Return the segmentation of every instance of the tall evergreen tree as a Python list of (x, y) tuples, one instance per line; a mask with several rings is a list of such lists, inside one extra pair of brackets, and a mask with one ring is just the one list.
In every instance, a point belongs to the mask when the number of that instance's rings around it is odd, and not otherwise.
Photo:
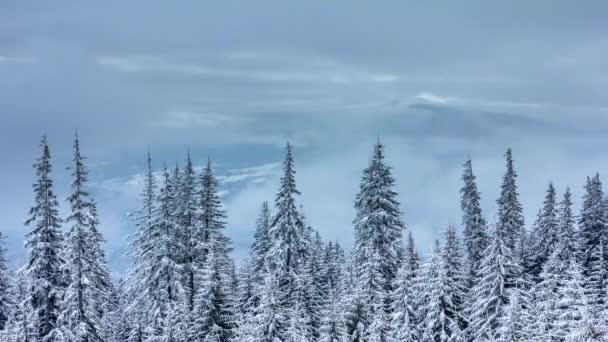
[[(61, 303), (61, 313), (57, 322), (65, 338), (70, 341), (80, 341), (84, 342), (103, 341), (103, 335), (101, 324), (101, 320), (103, 313), (98, 301), (107, 300), (109, 276), (100, 264), (105, 264), (105, 260), (100, 260), (101, 254), (101, 238), (96, 228), (98, 218), (91, 215), (91, 208), (92, 204), (89, 194), (85, 189), (88, 173), (84, 164), (85, 157), (81, 155), (78, 136), (76, 135), (74, 141), (73, 165), (69, 168), (72, 172), (71, 194), (67, 198), (71, 208), (70, 214), (65, 221), (72, 225), (66, 236), (66, 254), (68, 258), (65, 265), (69, 275), (65, 296)], [(96, 216), (96, 208), (94, 212)]]
[(593, 317), (584, 293), (582, 271), (577, 262), (572, 262), (566, 270), (564, 277), (565, 281), (559, 289), (559, 300), (556, 306), (556, 319), (552, 336), (553, 338), (562, 339), (569, 342), (578, 342), (605, 341), (605, 333), (602, 329), (602, 324), (598, 324), (598, 320)]
[(453, 301), (455, 292), (454, 280), (451, 277), (449, 267), (442, 256), (438, 242), (436, 242), (433, 251), (429, 260), (424, 266), (422, 286), (427, 294), (425, 302), (420, 313), (422, 320), (418, 327), (421, 341), (425, 342), (464, 341), (464, 334), (460, 327), (460, 314)]
[(232, 261), (228, 255), (232, 250), (230, 245), (231, 241), (224, 233), (226, 214), (222, 208), (221, 201), (218, 191), (218, 183), (213, 173), (210, 160), (204, 170), (201, 178), (200, 201), (201, 210), (200, 219), (201, 225), (200, 238), (201, 248), (203, 255), (197, 255), (195, 261), (196, 283), (198, 288), (195, 295), (194, 305), (195, 323), (193, 329), (193, 339), (203, 341), (211, 341), (224, 342), (231, 341), (235, 334), (236, 324), (236, 315), (234, 309), (235, 294), (233, 293), (231, 273)]
[(539, 213), (532, 236), (531, 244), (533, 253), (529, 273), (534, 277), (538, 277), (542, 270), (544, 265), (547, 261), (555, 249), (558, 239), (559, 230), (558, 223), (558, 210), (556, 200), (556, 193), (553, 184), (549, 183), (543, 206)]
[(466, 275), (464, 271), (464, 257), (461, 251), (461, 245), (456, 233), (454, 226), (450, 225), (446, 228), (445, 237), (445, 241), (441, 251), (443, 270), (442, 276), (444, 277), (442, 285), (447, 291), (451, 305), (448, 312), (451, 319), (457, 322), (460, 331), (464, 331), (467, 327), (468, 323), (465, 312), (466, 306), (466, 301), (468, 292)]
[[(99, 318), (102, 319), (112, 309), (108, 307), (112, 293), (112, 282), (106, 256), (103, 247), (105, 240), (98, 228), (100, 224), (97, 208), (97, 202), (91, 198), (87, 219), (88, 219), (88, 229), (87, 234), (91, 245), (92, 257), (91, 282), (94, 286), (95, 298), (97, 298), (91, 310), (95, 311)], [(102, 335), (107, 333), (102, 326)]]
[(502, 182), (500, 198), (497, 200), (498, 208), (498, 220), (496, 228), (501, 240), (504, 241), (506, 247), (510, 248), (515, 253), (520, 240), (523, 236), (525, 232), (524, 227), (524, 219), (522, 207), (519, 201), (518, 196), (516, 181), (517, 174), (513, 166), (512, 152), (509, 148), (505, 154), (506, 160), (506, 171)]
[(33, 331), (33, 327), (28, 320), (32, 309), (30, 300), (29, 299), (29, 280), (27, 275), (21, 270), (16, 273), (12, 291), (14, 298), (14, 303), (5, 327), (5, 333), (6, 341), (11, 342), (19, 342), (36, 341), (35, 331)]
[(395, 288), (392, 294), (392, 340), (405, 342), (412, 341), (416, 341), (418, 336), (417, 325), (417, 312), (414, 285), (418, 270), (420, 261), (414, 245), (411, 231), (408, 236), (408, 241), (405, 252), (405, 259), (400, 268), (395, 281)]
[(470, 330), (475, 341), (492, 341), (500, 336), (501, 324), (505, 317), (506, 309), (509, 304), (509, 298), (511, 294), (509, 289), (514, 288), (516, 284), (516, 277), (521, 271), (518, 264), (514, 260), (511, 250), (502, 239), (502, 234), (495, 228), (491, 242), (485, 253), (485, 257), (480, 266), (480, 279), (473, 289), (470, 295), (471, 301), (469, 308), (469, 312)]
[[(363, 305), (354, 311), (363, 310), (372, 318), (386, 317), (388, 322), (380, 322), (383, 329), (388, 329), (389, 325), (390, 306), (388, 300), (394, 288), (394, 282), (400, 262), (397, 257), (402, 254), (402, 232), (404, 228), (396, 192), (394, 191), (395, 181), (391, 173), (391, 168), (384, 161), (384, 146), (379, 142), (374, 145), (373, 153), (368, 167), (364, 170), (359, 192), (355, 201), (356, 216), (354, 222), (355, 239), (354, 254), (356, 269), (357, 288), (359, 299), (353, 303)], [(381, 335), (388, 335), (389, 331), (381, 331)], [(349, 331), (351, 338), (354, 331)], [(366, 329), (370, 326), (362, 326)], [(378, 323), (375, 328), (378, 329)]]
[(33, 185), (35, 197), (34, 204), (29, 211), (29, 216), (25, 224), (32, 227), (26, 236), (26, 246), (28, 250), (28, 256), (25, 270), (31, 279), (29, 283), (28, 304), (31, 308), (27, 321), (31, 326), (35, 341), (56, 341), (58, 336), (57, 321), (60, 311), (60, 303), (64, 290), (62, 250), (63, 246), (63, 237), (60, 230), (61, 222), (58, 212), (59, 203), (53, 190), (53, 182), (50, 176), (52, 168), (50, 152), (47, 142), (46, 136), (44, 136), (41, 143), (42, 153), (34, 165), (38, 179)]
[(193, 165), (188, 151), (187, 157), (184, 169), (181, 173), (175, 171), (180, 177), (177, 186), (175, 206), (175, 217), (178, 228), (178, 232), (181, 243), (184, 247), (180, 262), (182, 266), (182, 280), (186, 298), (186, 302), (188, 311), (193, 311), (194, 299), (197, 287), (195, 283), (195, 264), (197, 257), (205, 257), (201, 253), (201, 247), (199, 227), (199, 214), (197, 199), (196, 177)]
[(484, 253), (489, 243), (489, 238), (487, 232), (485, 219), (483, 216), (480, 203), (480, 194), (477, 187), (470, 157), (464, 165), (464, 170), (462, 178), (464, 184), (460, 191), (461, 193), (461, 207), (463, 211), (464, 239), (467, 255), (468, 275), (470, 278), (469, 286), (471, 286), (477, 277), (476, 271), (484, 255)]
[(308, 228), (304, 221), (301, 213), (296, 205), (296, 196), (301, 193), (296, 189), (294, 164), (291, 145), (288, 143), (286, 147), (285, 158), (283, 165), (283, 175), (280, 182), (280, 188), (275, 199), (276, 213), (272, 220), (268, 233), (270, 243), (267, 256), (268, 270), (276, 276), (281, 293), (283, 297), (279, 299), (282, 310), (281, 316), (287, 320), (283, 323), (287, 330), (292, 332), (301, 328), (292, 326), (294, 324), (300, 324), (296, 318), (310, 322), (310, 318), (306, 319), (300, 317), (306, 304), (300, 302), (306, 298), (303, 277), (305, 277), (304, 271), (306, 260), (306, 251)]
[(586, 280), (585, 286), (589, 302), (591, 303), (592, 307), (601, 307), (606, 303), (603, 295), (606, 291), (605, 284), (608, 279), (605, 278), (606, 261), (606, 255), (603, 246), (607, 242), (608, 228), (608, 224), (602, 186), (598, 173), (592, 178), (588, 178), (585, 188), (586, 192), (583, 198), (583, 204), (579, 218), (580, 238), (581, 236), (580, 249), (580, 255), (582, 262), (583, 274)]
[(271, 215), (270, 210), (266, 201), (263, 201), (256, 224), (254, 236), (254, 240), (251, 246), (250, 251), (251, 266), (253, 274), (260, 280), (256, 283), (262, 284), (264, 277), (263, 273), (266, 268), (266, 260), (270, 244), (269, 237), (269, 231), (271, 220)]

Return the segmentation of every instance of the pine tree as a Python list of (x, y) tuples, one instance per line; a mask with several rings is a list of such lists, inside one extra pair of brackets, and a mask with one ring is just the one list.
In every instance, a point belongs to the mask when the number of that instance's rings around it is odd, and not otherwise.
[[(529, 302), (530, 298), (525, 289), (519, 288), (512, 289), (509, 299), (509, 303), (505, 310), (498, 333), (497, 341), (504, 342), (515, 342), (519, 341), (524, 342), (535, 340), (535, 333), (533, 329), (533, 322), (534, 318), (532, 317)], [(540, 339), (537, 340), (547, 341), (546, 336), (544, 336)]]
[(608, 275), (605, 267), (606, 263), (604, 256), (605, 255), (603, 242), (600, 242), (599, 244), (593, 247), (590, 253), (588, 267), (585, 284), (586, 288), (585, 294), (586, 294), (589, 305), (590, 313), (598, 316), (604, 313), (606, 302)]
[[(294, 315), (301, 315), (306, 304), (299, 302), (306, 298), (303, 278), (305, 265), (307, 259), (306, 252), (308, 228), (303, 220), (303, 216), (296, 205), (296, 196), (300, 194), (296, 187), (294, 164), (291, 145), (287, 143), (283, 168), (284, 172), (280, 182), (280, 188), (275, 199), (276, 213), (272, 220), (268, 233), (270, 243), (267, 255), (268, 270), (276, 276), (280, 290), (283, 295), (279, 300), (282, 310), (281, 315), (285, 320), (286, 330), (300, 329), (291, 325), (299, 323)], [(300, 316), (298, 320), (305, 320)], [(306, 320), (310, 323), (310, 317)]]
[(477, 278), (476, 271), (487, 247), (489, 243), (489, 238), (486, 230), (486, 222), (483, 216), (480, 203), (480, 194), (477, 187), (470, 157), (464, 165), (464, 170), (462, 178), (464, 184), (460, 191), (461, 193), (461, 207), (463, 211), (464, 238), (467, 255), (469, 286), (473, 285), (476, 278)]
[(15, 280), (12, 287), (12, 291), (14, 298), (14, 303), (5, 327), (5, 334), (8, 342), (23, 342), (36, 340), (32, 326), (28, 320), (28, 317), (32, 309), (30, 300), (29, 299), (29, 280), (27, 275), (21, 270), (17, 272), (16, 271)]
[(464, 259), (461, 251), (460, 242), (456, 234), (455, 228), (450, 224), (445, 231), (445, 242), (441, 250), (441, 254), (443, 266), (444, 286), (448, 292), (449, 298), (452, 306), (449, 313), (451, 316), (450, 318), (458, 323), (458, 327), (462, 332), (466, 329), (468, 324), (465, 313), (466, 303), (466, 299), (468, 292), (466, 276), (464, 270)]
[(195, 283), (196, 264), (196, 257), (203, 257), (201, 249), (202, 245), (200, 240), (201, 236), (198, 230), (199, 220), (199, 214), (197, 199), (196, 177), (189, 151), (188, 152), (185, 166), (181, 174), (177, 170), (176, 172), (180, 177), (177, 186), (175, 205), (176, 206), (175, 219), (178, 226), (178, 235), (184, 248), (181, 258), (180, 263), (182, 267), (182, 280), (186, 298), (187, 310), (191, 312), (194, 306), (194, 299), (197, 287)]
[(286, 317), (284, 317), (284, 311), (281, 305), (282, 298), (286, 295), (281, 293), (278, 281), (272, 272), (266, 272), (266, 277), (261, 291), (262, 295), (260, 304), (256, 309), (254, 316), (253, 314), (254, 319), (249, 330), (252, 333), (242, 341), (252, 342), (279, 342), (288, 341), (286, 337)]
[(220, 342), (231, 341), (235, 333), (236, 325), (236, 315), (234, 309), (234, 295), (232, 286), (231, 270), (232, 262), (228, 255), (232, 250), (230, 246), (231, 241), (224, 233), (226, 215), (222, 207), (217, 188), (218, 184), (211, 167), (211, 163), (209, 160), (201, 178), (200, 202), (201, 208), (201, 214), (199, 219), (201, 223), (200, 242), (203, 255), (198, 255), (194, 261), (195, 279), (198, 288), (195, 295), (194, 306), (195, 322), (192, 335), (194, 340), (207, 341), (216, 341)]
[(535, 278), (539, 276), (542, 270), (544, 265), (554, 250), (558, 241), (559, 228), (558, 225), (558, 210), (556, 202), (556, 193), (553, 184), (549, 183), (548, 189), (546, 195), (543, 206), (539, 213), (538, 218), (535, 224), (535, 229), (532, 233), (532, 249), (533, 253), (531, 263), (531, 269), (527, 271)]
[(250, 249), (251, 269), (253, 274), (255, 274), (258, 279), (257, 283), (262, 284), (265, 277), (263, 273), (266, 268), (266, 260), (270, 244), (269, 237), (269, 231), (271, 220), (271, 215), (270, 210), (266, 201), (265, 200), (262, 204), (255, 228), (254, 240)]
[(560, 255), (563, 260), (575, 261), (578, 260), (578, 251), (579, 243), (578, 238), (579, 234), (575, 227), (575, 222), (572, 208), (571, 191), (567, 188), (563, 198), (559, 205), (558, 230), (558, 243), (556, 248), (561, 248)]
[(524, 219), (520, 202), (519, 203), (516, 181), (517, 174), (513, 166), (512, 152), (509, 148), (505, 155), (507, 164), (506, 167), (506, 172), (503, 178), (500, 197), (497, 201), (498, 207), (498, 214), (497, 231), (506, 246), (514, 252), (516, 251), (519, 241), (525, 233), (524, 228)]
[(564, 339), (564, 341), (579, 342), (604, 341), (601, 330), (593, 318), (584, 293), (582, 271), (578, 263), (574, 262), (568, 266), (564, 275), (565, 281), (563, 285), (558, 289), (560, 298), (557, 304), (556, 311), (557, 315), (553, 333), (554, 338)]
[(103, 341), (103, 333), (101, 325), (101, 319), (103, 315), (102, 302), (107, 300), (109, 287), (109, 274), (105, 265), (105, 259), (100, 245), (103, 239), (97, 229), (98, 219), (95, 205), (85, 188), (88, 173), (84, 164), (85, 157), (81, 156), (78, 136), (76, 135), (74, 141), (73, 167), (71, 167), (73, 180), (71, 184), (72, 192), (67, 200), (71, 208), (71, 212), (65, 221), (72, 225), (67, 234), (66, 243), (67, 258), (65, 266), (69, 275), (65, 296), (61, 303), (61, 313), (58, 320), (59, 325), (65, 338), (71, 341)]
[(412, 341), (416, 341), (418, 334), (417, 327), (417, 319), (415, 307), (416, 297), (415, 299), (414, 284), (415, 279), (419, 265), (419, 259), (416, 252), (411, 232), (408, 237), (408, 243), (406, 247), (405, 258), (396, 277), (395, 288), (392, 294), (392, 320), (391, 324), (392, 328), (392, 340), (405, 342)]
[(580, 247), (580, 255), (582, 262), (583, 274), (586, 280), (585, 286), (588, 299), (592, 307), (601, 307), (606, 303), (603, 294), (607, 290), (603, 287), (606, 281), (605, 274), (606, 265), (605, 261), (606, 256), (601, 245), (605, 244), (608, 231), (608, 225), (602, 185), (597, 173), (592, 179), (588, 178), (585, 188), (586, 192), (583, 198), (583, 203), (579, 219), (579, 224), (581, 240)]
[[(375, 324), (375, 329), (388, 329), (389, 323), (390, 307), (388, 300), (394, 287), (394, 280), (397, 274), (400, 262), (397, 257), (403, 254), (402, 239), (402, 233), (404, 226), (401, 220), (401, 215), (397, 194), (394, 190), (395, 181), (391, 174), (391, 168), (384, 162), (384, 147), (378, 142), (375, 147), (368, 167), (364, 170), (359, 192), (355, 200), (356, 217), (354, 221), (355, 239), (354, 255), (356, 265), (357, 291), (362, 292), (357, 294), (363, 302), (356, 305), (364, 304), (361, 309), (368, 310), (369, 317), (386, 317), (387, 321)], [(388, 335), (389, 331), (382, 331), (381, 335)], [(375, 312), (381, 309), (383, 312)]]
[(436, 242), (432, 253), (429, 260), (424, 266), (422, 286), (427, 294), (424, 305), (421, 309), (422, 322), (418, 325), (421, 341), (426, 342), (455, 341), (464, 341), (464, 335), (460, 327), (459, 321), (461, 317), (456, 308), (453, 301), (455, 288), (449, 273), (449, 267), (444, 261), (438, 242)]
[(60, 302), (64, 291), (64, 281), (62, 272), (63, 262), (62, 258), (63, 238), (60, 229), (61, 220), (58, 213), (59, 204), (53, 191), (53, 183), (50, 177), (51, 170), (50, 153), (45, 135), (41, 141), (42, 155), (34, 165), (38, 179), (33, 185), (35, 196), (34, 206), (29, 210), (29, 216), (25, 224), (32, 227), (26, 236), (26, 245), (28, 252), (26, 271), (31, 280), (29, 286), (28, 301), (31, 308), (27, 320), (31, 327), (35, 341), (55, 341), (59, 332), (56, 329), (60, 308)]
[(7, 260), (5, 256), (6, 250), (4, 247), (4, 237), (0, 231), (0, 331), (4, 330), (6, 326), (14, 305), (15, 305), (11, 287), (11, 276), (7, 267)]
[(91, 283), (94, 284), (94, 296), (97, 300), (93, 301), (93, 307), (91, 308), (101, 320), (101, 334), (102, 336), (108, 333), (103, 329), (111, 328), (106, 325), (104, 326), (103, 320), (106, 314), (110, 311), (109, 304), (112, 293), (112, 282), (103, 245), (106, 241), (98, 228), (100, 223), (97, 208), (97, 204), (95, 200), (91, 199), (89, 207), (88, 218), (88, 229), (87, 234), (91, 245), (92, 257)]
[(320, 330), (320, 335), (319, 342), (345, 342), (345, 328), (342, 319), (342, 314), (340, 311), (340, 301), (338, 288), (329, 287), (328, 294), (328, 301), (324, 309), (322, 317), (322, 322)]
[(496, 229), (493, 233), (492, 240), (485, 253), (485, 257), (480, 266), (480, 279), (473, 289), (470, 295), (471, 301), (469, 308), (470, 329), (473, 337), (476, 341), (490, 341), (499, 337), (501, 326), (501, 322), (504, 318), (509, 299), (510, 294), (508, 289), (514, 288), (516, 284), (516, 277), (521, 271), (518, 264), (514, 260), (511, 250), (502, 239), (502, 235)]

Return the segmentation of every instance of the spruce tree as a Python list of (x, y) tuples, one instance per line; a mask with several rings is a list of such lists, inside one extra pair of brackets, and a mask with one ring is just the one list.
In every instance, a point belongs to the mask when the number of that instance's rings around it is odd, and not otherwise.
[(303, 317), (294, 317), (295, 315), (302, 316), (306, 304), (300, 302), (306, 299), (303, 277), (305, 277), (304, 270), (306, 261), (305, 248), (308, 242), (306, 236), (308, 228), (303, 220), (303, 216), (296, 205), (296, 196), (300, 194), (296, 186), (294, 164), (291, 144), (286, 145), (285, 158), (283, 165), (283, 175), (280, 181), (280, 188), (275, 200), (276, 213), (271, 222), (268, 233), (270, 243), (267, 256), (268, 268), (276, 277), (283, 298), (279, 298), (282, 311), (281, 316), (287, 321), (283, 323), (293, 334), (293, 328), (297, 330), (301, 328), (290, 325), (299, 324)]
[[(554, 338), (573, 342), (583, 341), (587, 342), (596, 341), (603, 341), (606, 333), (602, 330), (603, 324), (593, 317), (584, 292), (583, 284), (584, 282), (580, 265), (575, 261), (568, 266), (563, 275), (564, 282), (558, 290), (559, 298), (556, 307), (556, 319), (552, 336)], [(601, 318), (600, 315), (595, 318)]]
[(178, 235), (181, 243), (184, 247), (180, 262), (182, 269), (182, 285), (184, 289), (186, 298), (187, 310), (192, 312), (194, 304), (194, 299), (197, 288), (195, 281), (196, 265), (197, 257), (205, 257), (201, 248), (201, 235), (199, 231), (199, 214), (197, 199), (196, 177), (189, 151), (188, 152), (186, 161), (183, 172), (178, 173), (180, 177), (177, 186), (175, 206), (175, 219), (178, 226)]
[(442, 247), (441, 252), (443, 267), (443, 286), (447, 289), (451, 305), (449, 309), (450, 318), (458, 323), (459, 329), (463, 332), (467, 327), (468, 323), (465, 312), (468, 292), (466, 275), (464, 271), (464, 258), (462, 254), (460, 241), (457, 236), (454, 226), (450, 225), (446, 228), (445, 237), (445, 241)]
[(558, 225), (558, 210), (556, 200), (556, 193), (553, 184), (549, 183), (543, 206), (539, 213), (532, 236), (531, 246), (533, 253), (532, 252), (531, 269), (527, 271), (534, 277), (538, 277), (549, 257), (553, 252), (558, 241), (559, 228)]
[(28, 320), (32, 309), (29, 299), (29, 280), (27, 275), (20, 269), (15, 275), (15, 280), (11, 290), (14, 297), (14, 303), (5, 327), (5, 334), (7, 342), (16, 342), (37, 341), (35, 331), (33, 331), (33, 327)]
[(438, 242), (436, 242), (432, 253), (429, 260), (424, 267), (422, 286), (427, 294), (424, 305), (421, 309), (420, 313), (422, 320), (418, 327), (420, 334), (420, 340), (424, 342), (457, 341), (464, 341), (464, 335), (459, 322), (461, 318), (453, 301), (455, 292), (454, 282), (449, 273), (451, 271), (442, 256)]
[(107, 300), (109, 283), (109, 276), (105, 267), (105, 260), (101, 259), (102, 254), (100, 244), (103, 240), (96, 228), (98, 221), (95, 207), (91, 215), (92, 201), (86, 187), (88, 173), (84, 164), (85, 157), (81, 155), (78, 136), (76, 135), (74, 141), (73, 165), (69, 168), (72, 172), (71, 194), (67, 198), (71, 209), (70, 214), (65, 221), (71, 226), (66, 236), (66, 254), (68, 258), (65, 265), (69, 277), (64, 297), (61, 303), (61, 313), (57, 321), (62, 333), (67, 340), (88, 342), (103, 341), (103, 335), (101, 321), (103, 314), (102, 307), (98, 304), (102, 301)]
[(233, 291), (231, 273), (232, 261), (228, 255), (232, 250), (230, 245), (231, 241), (224, 233), (226, 214), (222, 208), (221, 201), (218, 191), (218, 183), (213, 173), (209, 159), (201, 178), (200, 200), (201, 212), (200, 217), (201, 235), (199, 239), (203, 255), (197, 255), (194, 261), (195, 281), (197, 288), (194, 300), (194, 310), (195, 320), (191, 335), (194, 340), (226, 342), (231, 340), (235, 334), (236, 324), (236, 314), (234, 310), (235, 295)]
[(469, 305), (469, 327), (473, 339), (481, 341), (486, 341), (495, 339), (500, 336), (501, 323), (504, 319), (507, 306), (509, 305), (510, 289), (514, 288), (517, 283), (516, 278), (521, 272), (519, 265), (515, 262), (511, 250), (502, 239), (502, 235), (497, 230), (494, 230), (492, 240), (485, 253), (485, 256), (480, 266), (480, 279), (473, 289), (470, 295), (471, 301)]
[(580, 257), (582, 261), (583, 274), (586, 280), (585, 285), (587, 296), (592, 307), (602, 307), (606, 303), (603, 295), (606, 291), (605, 284), (606, 255), (603, 246), (606, 241), (606, 237), (608, 233), (608, 224), (604, 199), (601, 182), (597, 173), (593, 178), (588, 178), (585, 188), (586, 192), (583, 198), (583, 204), (579, 218), (580, 238), (581, 236), (580, 249)]
[(462, 178), (464, 184), (460, 191), (461, 193), (461, 207), (463, 211), (464, 240), (467, 253), (467, 259), (469, 282), (469, 286), (473, 285), (474, 281), (477, 277), (476, 272), (489, 242), (487, 231), (485, 218), (483, 216), (480, 203), (480, 194), (477, 187), (470, 157), (464, 165), (464, 170)]
[[(393, 189), (396, 183), (391, 173), (391, 169), (384, 160), (384, 146), (379, 142), (374, 145), (373, 153), (368, 167), (364, 170), (359, 192), (356, 197), (355, 203), (356, 215), (354, 222), (355, 240), (354, 253), (356, 268), (357, 289), (359, 298), (355, 303), (363, 306), (356, 310), (365, 310), (372, 318), (387, 317), (387, 322), (367, 322), (368, 324), (375, 323), (375, 329), (388, 329), (390, 310), (389, 299), (394, 287), (394, 282), (400, 262), (397, 257), (403, 254), (402, 239), (403, 224), (396, 193)], [(389, 335), (388, 331), (376, 332), (376, 335)], [(380, 309), (384, 312), (375, 312)]]
[(61, 222), (58, 212), (59, 203), (53, 190), (53, 182), (50, 176), (52, 170), (50, 152), (47, 142), (46, 136), (44, 136), (41, 143), (42, 153), (34, 165), (38, 179), (33, 185), (35, 197), (34, 204), (29, 211), (29, 217), (24, 223), (31, 227), (26, 236), (26, 246), (28, 250), (27, 262), (25, 269), (30, 278), (27, 302), (30, 308), (27, 321), (31, 327), (34, 341), (56, 341), (58, 336), (57, 321), (60, 311), (60, 302), (64, 292), (64, 282), (62, 270), (64, 261), (62, 259), (63, 237), (60, 230)]
[(260, 304), (253, 315), (254, 319), (249, 330), (251, 331), (250, 335), (242, 340), (249, 342), (281, 342), (288, 341), (286, 335), (286, 317), (284, 317), (284, 310), (281, 305), (282, 299), (285, 295), (281, 291), (278, 281), (272, 272), (266, 272), (264, 286), (262, 287)]
[(264, 201), (261, 206), (260, 212), (256, 224), (254, 236), (254, 240), (250, 248), (251, 269), (253, 274), (258, 278), (257, 284), (262, 284), (265, 277), (263, 273), (266, 268), (266, 260), (270, 243), (269, 238), (269, 231), (271, 220), (271, 215), (270, 210), (266, 201)]
[(500, 198), (497, 200), (498, 208), (498, 220), (496, 228), (500, 238), (509, 249), (514, 252), (516, 251), (520, 240), (525, 233), (524, 226), (524, 220), (522, 207), (519, 201), (518, 196), (516, 181), (517, 174), (513, 166), (512, 152), (509, 148), (505, 154), (506, 160), (506, 171), (502, 182)]

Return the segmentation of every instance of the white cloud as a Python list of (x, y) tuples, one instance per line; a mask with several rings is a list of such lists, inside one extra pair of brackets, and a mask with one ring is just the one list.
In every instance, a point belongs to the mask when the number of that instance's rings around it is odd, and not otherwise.
[(279, 174), (281, 163), (279, 162), (274, 162), (261, 165), (239, 169), (234, 169), (229, 171), (229, 175), (219, 176), (218, 179), (223, 183), (231, 183), (240, 182), (251, 179), (252, 182), (258, 183), (263, 182), (266, 177)]
[(232, 121), (234, 118), (228, 115), (217, 113), (201, 111), (181, 110), (172, 110), (167, 113), (164, 116), (161, 120), (152, 122), (154, 124), (172, 128), (182, 128), (211, 127), (217, 127)]
[(443, 104), (449, 102), (449, 99), (429, 92), (423, 92), (415, 96), (416, 99), (428, 102)]
[(437, 104), (447, 104), (459, 106), (465, 106), (481, 108), (491, 108), (495, 109), (506, 108), (535, 109), (544, 108), (550, 106), (549, 104), (543, 104), (527, 102), (500, 100), (487, 99), (440, 95), (430, 92), (421, 92), (414, 97), (415, 100)]
[[(399, 81), (401, 76), (388, 73), (378, 73), (341, 65), (333, 65), (329, 67), (323, 63), (300, 63), (293, 65), (278, 64), (274, 66), (268, 66), (261, 68), (251, 64), (246, 64), (236, 67), (232, 65), (220, 66), (210, 66), (206, 64), (171, 60), (157, 56), (125, 56), (123, 57), (99, 57), (96, 61), (98, 65), (123, 72), (138, 73), (173, 73), (187, 76), (233, 78), (272, 82), (317, 82), (339, 84), (362, 83), (389, 83)], [(233, 54), (231, 58), (246, 62), (259, 58), (260, 54), (248, 52)]]

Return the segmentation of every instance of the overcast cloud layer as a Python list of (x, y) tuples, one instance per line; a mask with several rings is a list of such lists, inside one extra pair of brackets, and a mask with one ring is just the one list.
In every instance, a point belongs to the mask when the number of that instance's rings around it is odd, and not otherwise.
[(468, 155), (472, 156), (487, 218), (492, 219), (504, 164), (502, 155), (509, 146), (513, 148), (527, 223), (531, 222), (541, 203), (548, 181), (553, 181), (561, 193), (569, 184), (579, 202), (586, 175), (607, 170), (608, 122), (608, 30), (606, 2), (515, 1), (500, 3), (484, 1), (448, 2), (433, 5), (427, 2), (387, 1), (380, 5), (365, 1), (215, 1), (180, 1), (28, 2), (0, 1), (0, 230), (8, 236), (9, 256), (16, 266), (23, 261), (23, 219), (32, 202), (33, 162), (40, 136), (47, 132), (51, 144), (56, 184), (62, 198), (66, 197), (72, 134), (78, 128), (90, 171), (91, 189), (99, 204), (110, 257), (117, 273), (127, 267), (124, 252), (125, 238), (133, 229), (125, 214), (135, 207), (146, 150), (149, 145), (156, 167), (183, 161), (188, 147), (199, 166), (210, 156), (223, 180), (222, 184), (237, 258), (245, 254), (252, 235), (252, 226), (261, 201), (274, 199), (284, 141), (294, 142), (298, 185), (302, 193), (301, 202), (311, 224), (326, 237), (351, 245), (354, 196), (373, 144), (379, 136), (387, 148), (388, 161), (394, 168), (405, 221), (424, 252), (448, 223), (460, 225), (459, 196), (461, 165)]

